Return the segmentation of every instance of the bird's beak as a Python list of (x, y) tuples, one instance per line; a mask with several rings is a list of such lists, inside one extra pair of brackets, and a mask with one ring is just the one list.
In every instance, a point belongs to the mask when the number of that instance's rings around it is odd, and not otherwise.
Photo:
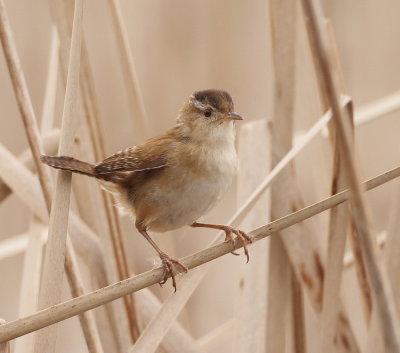
[(230, 112), (227, 114), (228, 116), (227, 118), (230, 120), (243, 120), (243, 117), (237, 113), (235, 112)]

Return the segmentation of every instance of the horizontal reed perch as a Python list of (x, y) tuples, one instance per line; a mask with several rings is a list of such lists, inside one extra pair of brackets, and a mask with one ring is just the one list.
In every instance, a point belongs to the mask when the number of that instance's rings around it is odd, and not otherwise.
[[(140, 290), (149, 286), (160, 282), (164, 276), (164, 272), (161, 266), (128, 279), (116, 283), (111, 285), (40, 311), (36, 313), (13, 321), (5, 324), (0, 327), (0, 342), (7, 341), (66, 319), (114, 300), (126, 295)], [(281, 218), (250, 232), (249, 235), (252, 239), (255, 242), (333, 207), (349, 199), (350, 195), (350, 190), (345, 190), (326, 199)], [(180, 261), (190, 269), (211, 261), (242, 247), (241, 241), (235, 241), (234, 244), (224, 242), (210, 247), (196, 253), (183, 258)], [(400, 167), (397, 167), (365, 182), (363, 186), (368, 191), (400, 176)]]

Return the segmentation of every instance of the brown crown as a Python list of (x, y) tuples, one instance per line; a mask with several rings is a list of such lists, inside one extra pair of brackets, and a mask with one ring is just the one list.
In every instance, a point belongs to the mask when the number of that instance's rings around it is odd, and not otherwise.
[(198, 91), (193, 94), (194, 99), (204, 104), (210, 105), (216, 109), (221, 112), (229, 112), (233, 111), (234, 106), (233, 101), (229, 93), (225, 91), (221, 90), (213, 89), (207, 89), (209, 90)]

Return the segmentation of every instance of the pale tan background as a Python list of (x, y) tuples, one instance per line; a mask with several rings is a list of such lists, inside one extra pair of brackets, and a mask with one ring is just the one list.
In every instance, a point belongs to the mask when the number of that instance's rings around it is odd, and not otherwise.
[[(154, 0), (143, 1), (121, 0), (124, 16), (129, 32), (130, 42), (152, 134), (157, 134), (171, 126), (181, 103), (194, 90), (213, 87), (227, 89), (234, 98), (237, 111), (250, 120), (271, 118), (272, 84), (269, 16), (267, 1), (211, 0)], [(400, 4), (394, 0), (373, 1), (369, 0), (339, 1), (325, 0), (325, 13), (332, 18), (349, 93), (354, 99), (356, 107), (398, 90), (400, 86), (400, 26), (399, 22)], [(85, 31), (101, 112), (102, 122), (107, 133), (107, 152), (111, 153), (133, 144), (132, 132), (135, 127), (127, 107), (127, 101), (112, 32), (108, 6), (105, 0), (86, 0), (84, 16)], [(46, 79), (51, 29), (51, 21), (47, 0), (5, 0), (22, 64), (36, 114), (40, 117)], [(216, 263), (213, 273), (206, 278), (192, 297), (182, 318), (194, 337), (199, 337), (228, 319), (235, 301), (230, 294), (235, 290), (234, 273), (245, 260), (232, 258)], [(396, 112), (359, 128), (355, 133), (365, 179), (398, 165), (400, 159), (400, 113)], [(18, 154), (28, 147), (4, 59), (1, 53), (0, 58), (0, 142), (12, 152)], [(297, 60), (298, 80), (297, 84), (296, 129), (308, 128), (320, 115), (319, 106), (307, 46), (298, 45)], [(18, 255), (0, 262), (0, 317), (10, 321), (17, 317), (23, 255)], [(314, 202), (328, 193), (328, 170), (324, 179), (311, 181), (316, 162), (324, 169), (324, 152), (315, 152), (324, 142), (312, 143), (307, 151), (313, 158), (307, 157), (306, 152), (298, 158), (299, 179), (303, 182), (306, 203)], [(0, 205), (0, 240), (25, 232), (28, 226), (29, 214), (21, 202), (13, 195)], [(172, 239), (178, 255), (182, 256), (207, 245), (215, 234), (210, 231), (181, 230), (174, 238), (169, 235), (156, 237), (157, 241), (170, 248)], [(154, 253), (133, 229), (129, 219), (124, 219), (124, 234), (134, 257), (129, 258), (132, 267), (137, 272), (150, 268)], [(378, 231), (386, 226), (394, 183), (371, 193), (375, 227)], [(86, 350), (75, 318), (61, 324), (59, 352), (80, 352)], [(224, 223), (235, 210), (235, 189), (206, 219)], [(63, 88), (59, 83), (59, 94), (56, 112), (58, 122), (62, 109)], [(163, 291), (154, 286), (155, 291), (162, 298), (171, 292), (168, 285)], [(350, 272), (346, 278), (349, 283), (355, 279)], [(365, 333), (356, 329), (359, 336)], [(329, 169), (329, 157), (325, 165)], [(267, 222), (260, 219), (260, 225)]]

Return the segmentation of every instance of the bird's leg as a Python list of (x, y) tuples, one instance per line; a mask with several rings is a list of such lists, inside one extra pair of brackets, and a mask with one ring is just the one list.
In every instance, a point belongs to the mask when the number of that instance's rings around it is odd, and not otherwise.
[(172, 258), (162, 251), (152, 239), (148, 234), (146, 230), (139, 227), (137, 227), (138, 230), (146, 239), (157, 252), (159, 254), (164, 270), (164, 279), (160, 282), (160, 286), (161, 285), (167, 282), (168, 277), (171, 277), (173, 284), (174, 289), (176, 293), (176, 284), (175, 273), (173, 269), (173, 265), (176, 265), (181, 268), (184, 272), (188, 272), (188, 268), (177, 260)]
[[(247, 247), (247, 243), (252, 243), (252, 241), (250, 237), (244, 232), (240, 230), (234, 228), (230, 226), (213, 224), (210, 224), (194, 222), (191, 226), (192, 227), (202, 227), (215, 229), (219, 229), (224, 231), (226, 236), (225, 237), (225, 241), (228, 242), (234, 243), (233, 233), (234, 234), (242, 241), (245, 255), (246, 255), (247, 261), (248, 263), (249, 259), (249, 255)], [(237, 253), (233, 252), (231, 253), (237, 255), (239, 255)]]

